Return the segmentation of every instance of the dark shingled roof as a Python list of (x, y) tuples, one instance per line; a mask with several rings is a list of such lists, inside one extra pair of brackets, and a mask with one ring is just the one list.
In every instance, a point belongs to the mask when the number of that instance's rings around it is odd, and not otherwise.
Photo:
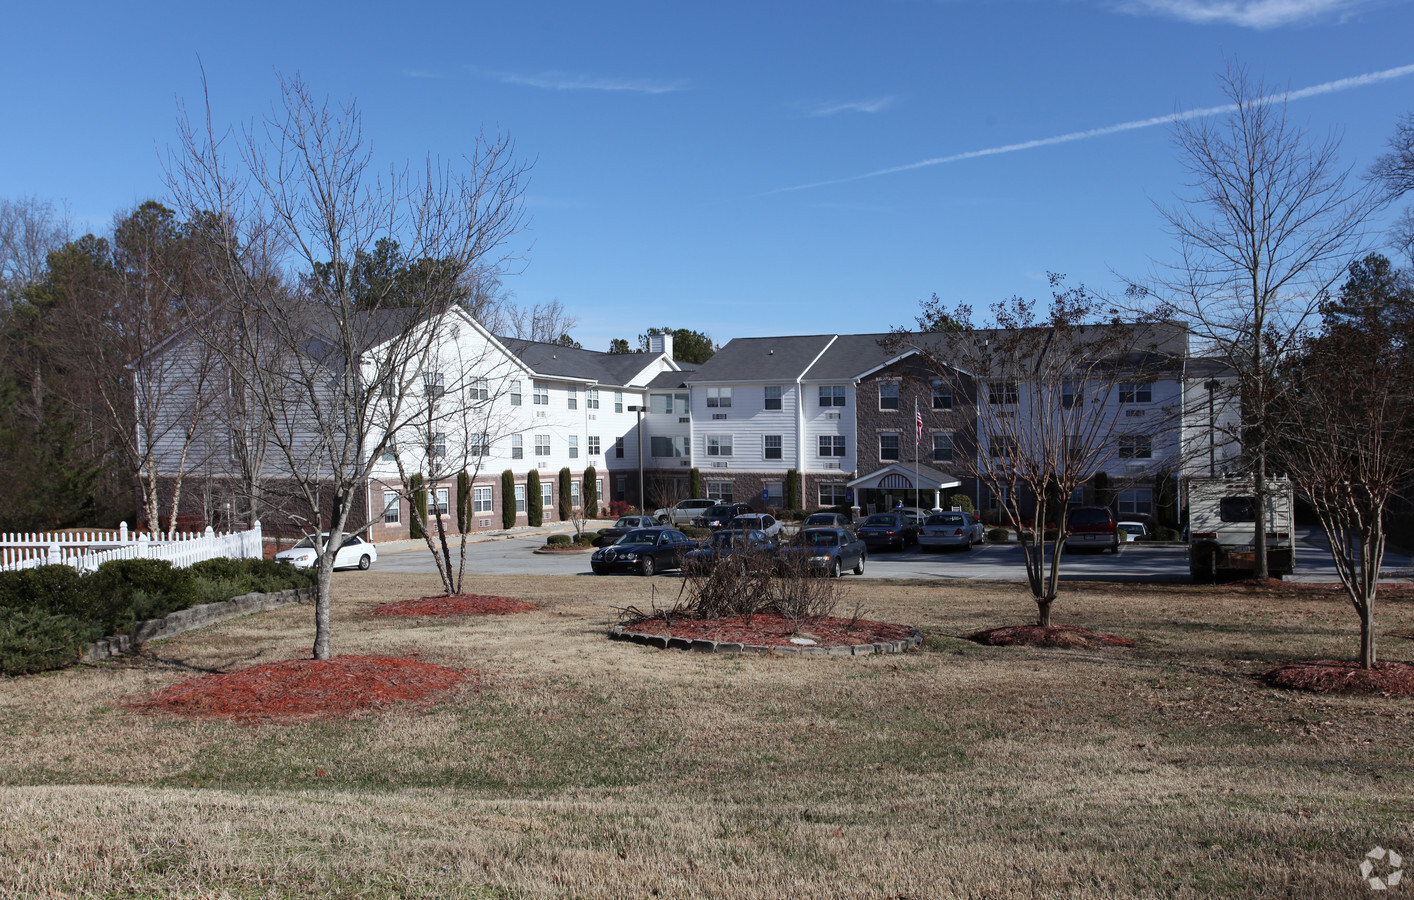
[(614, 354), (508, 337), (497, 337), (501, 342), (536, 374), (593, 381), (605, 385), (625, 386), (654, 359), (653, 355), (644, 353)]
[(684, 380), (694, 383), (760, 381), (794, 381), (833, 339), (833, 335), (792, 336), (732, 339)]

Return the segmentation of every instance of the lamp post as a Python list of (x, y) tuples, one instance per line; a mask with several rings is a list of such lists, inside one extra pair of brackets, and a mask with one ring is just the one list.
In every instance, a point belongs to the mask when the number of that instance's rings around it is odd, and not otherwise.
[(639, 501), (640, 513), (646, 515), (646, 499), (644, 495), (644, 467), (642, 425), (643, 417), (646, 407), (639, 405), (629, 405), (626, 409), (637, 413), (637, 446)]

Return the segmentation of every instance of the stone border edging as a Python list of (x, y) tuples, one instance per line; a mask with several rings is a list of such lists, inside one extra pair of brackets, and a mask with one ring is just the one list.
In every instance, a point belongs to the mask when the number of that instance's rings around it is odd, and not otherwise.
[(610, 640), (624, 640), (660, 649), (690, 650), (707, 653), (752, 653), (785, 656), (861, 656), (874, 654), (901, 653), (922, 643), (923, 635), (918, 628), (912, 626), (910, 636), (899, 640), (833, 647), (807, 646), (795, 646), (785, 647), (747, 644), (736, 642), (674, 637), (664, 634), (652, 634), (627, 630), (622, 626), (615, 626), (607, 632)]
[(98, 661), (130, 652), (138, 646), (148, 641), (166, 638), (243, 615), (308, 602), (313, 599), (316, 587), (308, 587), (269, 593), (251, 593), (237, 596), (229, 600), (200, 605), (177, 611), (161, 619), (144, 620), (136, 623), (132, 637), (126, 634), (109, 636), (93, 643), (80, 658), (86, 662)]
[(598, 548), (591, 546), (586, 547), (582, 546), (573, 546), (566, 548), (553, 548), (545, 547), (535, 548), (532, 552), (536, 554), (556, 554), (592, 552)]

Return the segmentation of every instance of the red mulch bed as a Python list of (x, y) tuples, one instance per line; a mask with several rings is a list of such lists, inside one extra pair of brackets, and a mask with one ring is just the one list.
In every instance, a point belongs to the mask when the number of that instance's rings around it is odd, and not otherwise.
[(1414, 665), (1396, 662), (1377, 663), (1374, 669), (1362, 669), (1353, 661), (1317, 660), (1280, 666), (1265, 673), (1262, 677), (1266, 683), (1275, 687), (1326, 694), (1376, 695), (1390, 697), (1414, 697)]
[(906, 639), (914, 632), (910, 626), (859, 619), (851, 625), (849, 618), (826, 617), (795, 630), (790, 621), (777, 614), (757, 614), (748, 622), (744, 615), (706, 620), (675, 619), (668, 628), (660, 618), (643, 619), (623, 625), (626, 630), (647, 634), (774, 647), (798, 646), (790, 641), (791, 637), (812, 639), (821, 647), (835, 647)]
[(355, 718), (364, 712), (385, 710), (398, 704), (423, 704), (469, 677), (470, 672), (402, 658), (341, 656), (328, 660), (298, 659), (249, 667), (232, 673), (206, 675), (167, 688), (148, 699), (129, 704), (129, 708), (154, 712), (167, 712), (190, 717), (224, 719), (238, 724)]
[(428, 597), (381, 605), (373, 610), (373, 615), (380, 616), (415, 617), (444, 617), (511, 614), (538, 610), (537, 606), (527, 602), (509, 598), (486, 595), (461, 594), (452, 596)]
[(1097, 632), (1077, 626), (1055, 626), (1019, 625), (1001, 627), (977, 632), (968, 636), (969, 640), (981, 644), (995, 646), (1014, 646), (1018, 645), (1063, 648), (1099, 649), (1105, 647), (1135, 647), (1133, 640), (1110, 634)]

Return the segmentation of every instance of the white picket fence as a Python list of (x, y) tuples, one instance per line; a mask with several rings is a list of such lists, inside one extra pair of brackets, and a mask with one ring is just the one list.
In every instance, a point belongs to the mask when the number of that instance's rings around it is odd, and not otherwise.
[(260, 522), (256, 521), (250, 530), (217, 534), (209, 525), (203, 533), (162, 533), (130, 535), (126, 523), (120, 523), (119, 531), (102, 531), (71, 533), (0, 534), (0, 571), (25, 569), (46, 565), (68, 564), (82, 573), (92, 572), (105, 562), (122, 559), (162, 559), (170, 561), (175, 568), (182, 568), (204, 560), (216, 558), (262, 558), (263, 542)]

